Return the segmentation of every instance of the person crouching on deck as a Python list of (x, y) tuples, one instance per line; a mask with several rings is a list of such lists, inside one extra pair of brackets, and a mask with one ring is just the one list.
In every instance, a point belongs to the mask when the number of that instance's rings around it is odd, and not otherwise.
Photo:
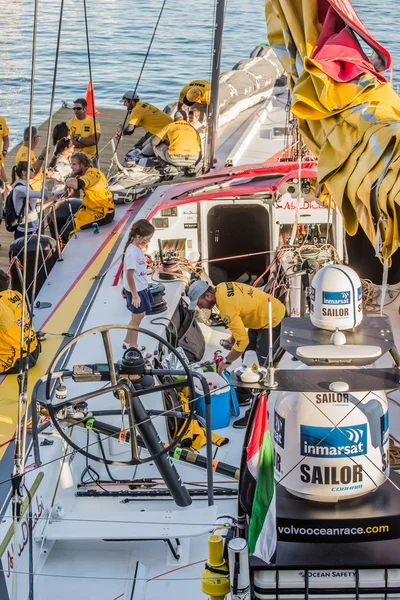
[[(12, 374), (19, 373), (21, 366), (21, 340), (22, 310), (23, 302), (21, 293), (17, 291), (9, 289), (10, 281), (10, 276), (4, 271), (0, 269), (0, 373), (5, 373)], [(31, 334), (31, 340), (29, 350), (29, 368), (36, 364), (40, 350), (40, 346), (34, 329), (32, 325)], [(23, 353), (23, 363), (27, 357), (29, 328), (28, 320), (29, 312), (25, 303), (25, 309)]]
[(167, 165), (171, 165), (177, 167), (194, 169), (201, 157), (201, 140), (199, 135), (195, 128), (186, 121), (186, 115), (182, 110), (175, 113), (174, 121), (165, 127), (153, 137), (152, 143), (154, 152), (162, 166)]
[(72, 155), (71, 160), (71, 169), (74, 176), (67, 179), (65, 183), (66, 187), (71, 190), (82, 190), (83, 194), (82, 205), (75, 215), (75, 231), (81, 230), (90, 229), (93, 223), (97, 223), (100, 226), (110, 223), (114, 217), (115, 206), (112, 200), (112, 195), (108, 187), (106, 178), (102, 172), (91, 165), (90, 157), (80, 151)]
[(122, 125), (118, 127), (117, 134), (117, 138), (121, 135), (132, 135), (137, 127), (141, 126), (147, 133), (135, 144), (135, 148), (138, 148), (143, 155), (148, 157), (153, 155), (152, 140), (154, 135), (158, 135), (159, 131), (169, 124), (173, 122), (172, 118), (163, 111), (149, 103), (140, 101), (139, 97), (132, 89), (125, 93), (120, 102), (126, 107), (129, 114), (129, 124), (121, 131)]
[[(123, 286), (122, 295), (126, 300), (126, 305), (131, 314), (130, 326), (139, 327), (142, 320), (145, 315), (151, 308), (151, 303), (152, 299), (147, 280), (146, 265), (145, 255), (142, 248), (148, 245), (154, 233), (155, 229), (153, 225), (145, 219), (141, 219), (134, 223), (131, 227), (126, 245), (124, 250), (122, 259), (123, 263)], [(127, 349), (131, 347), (137, 348), (138, 338), (138, 332), (133, 330), (128, 330), (123, 345), (123, 349)]]

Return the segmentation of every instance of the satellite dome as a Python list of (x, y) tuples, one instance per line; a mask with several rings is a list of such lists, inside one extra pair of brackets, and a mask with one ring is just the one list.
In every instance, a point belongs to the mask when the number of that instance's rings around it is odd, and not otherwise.
[(354, 270), (344, 265), (327, 265), (317, 272), (312, 281), (311, 293), (310, 318), (313, 325), (319, 328), (329, 330), (346, 330), (354, 328), (360, 324), (363, 316), (362, 309), (362, 287), (360, 278)]

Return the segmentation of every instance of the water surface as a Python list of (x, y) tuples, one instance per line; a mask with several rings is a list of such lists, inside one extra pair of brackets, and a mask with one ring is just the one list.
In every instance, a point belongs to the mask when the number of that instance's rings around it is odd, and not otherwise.
[[(122, 107), (118, 102), (125, 90), (134, 89), (163, 0), (87, 0), (92, 67), (97, 105), (107, 107)], [(161, 107), (176, 98), (182, 86), (193, 77), (209, 79), (210, 75), (211, 43), (214, 0), (168, 0), (166, 4), (138, 90), (141, 97)], [(24, 128), (28, 123), (32, 42), (33, 0), (0, 0), (0, 18), (2, 33), (0, 37), (0, 113), (6, 117), (11, 131), (12, 142), (18, 141)], [(83, 0), (65, 0), (55, 105), (58, 109), (63, 100), (70, 102), (85, 93), (89, 77), (83, 6)], [(223, 69), (231, 68), (239, 60), (248, 56), (253, 47), (267, 40), (263, 1), (228, 0), (223, 42)], [(37, 126), (48, 117), (59, 18), (60, 0), (39, 0), (39, 10), (35, 83), (34, 119)], [(395, 63), (394, 84), (400, 83), (400, 79), (396, 66), (400, 59), (399, 15), (398, 0), (387, 0), (379, 5), (371, 0), (355, 0), (354, 5), (362, 18), (377, 40), (386, 45), (393, 55)]]

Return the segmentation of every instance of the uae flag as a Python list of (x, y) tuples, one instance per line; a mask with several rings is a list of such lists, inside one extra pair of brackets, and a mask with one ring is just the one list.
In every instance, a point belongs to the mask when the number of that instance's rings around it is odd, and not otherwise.
[(249, 553), (256, 556), (265, 562), (270, 562), (275, 552), (277, 542), (276, 519), (275, 489), (273, 455), (273, 451), (268, 422), (267, 405), (267, 396), (263, 395), (260, 399), (255, 420), (253, 425), (253, 429), (247, 449), (247, 459), (241, 487), (241, 503), (250, 518), (248, 538)]

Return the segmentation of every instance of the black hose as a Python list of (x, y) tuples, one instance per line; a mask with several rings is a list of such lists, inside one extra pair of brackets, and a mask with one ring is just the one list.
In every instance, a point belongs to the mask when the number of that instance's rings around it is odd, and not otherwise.
[(97, 432), (97, 437), (101, 452), (104, 462), (105, 468), (110, 480), (115, 483), (118, 483), (118, 480), (117, 480), (112, 476), (108, 465), (107, 462), (100, 433)]
[[(156, 325), (158, 324), (162, 325), (161, 321), (166, 321), (168, 322), (168, 326), (166, 328), (166, 335), (168, 335), (168, 327), (171, 326), (172, 331), (170, 335), (171, 339), (167, 340), (176, 348), (179, 340), (178, 336), (178, 332), (177, 328), (175, 324), (170, 317), (160, 316), (159, 317), (154, 318), (149, 322)], [(175, 339), (174, 342), (172, 342), (172, 335), (175, 335)]]

